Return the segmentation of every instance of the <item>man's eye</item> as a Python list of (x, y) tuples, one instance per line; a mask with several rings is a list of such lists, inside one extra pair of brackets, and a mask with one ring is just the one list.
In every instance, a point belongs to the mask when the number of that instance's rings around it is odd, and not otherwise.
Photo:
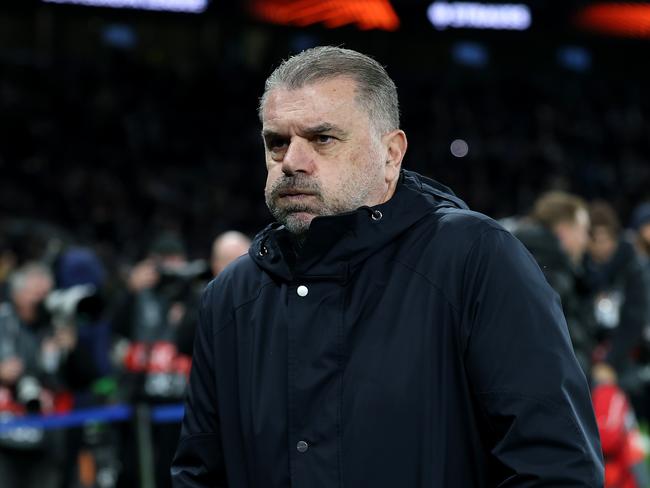
[(334, 141), (334, 137), (327, 135), (320, 134), (315, 137), (315, 141), (319, 144), (328, 144)]
[(267, 142), (267, 146), (270, 151), (278, 151), (284, 149), (287, 145), (287, 141), (282, 139), (272, 139)]

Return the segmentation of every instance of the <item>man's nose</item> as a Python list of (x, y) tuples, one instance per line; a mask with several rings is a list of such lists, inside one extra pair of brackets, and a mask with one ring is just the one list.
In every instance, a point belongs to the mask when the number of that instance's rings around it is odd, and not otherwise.
[(313, 155), (314, 157), (313, 151), (308, 142), (299, 138), (294, 138), (290, 142), (282, 162), (282, 170), (287, 176), (298, 172), (311, 173), (314, 164)]

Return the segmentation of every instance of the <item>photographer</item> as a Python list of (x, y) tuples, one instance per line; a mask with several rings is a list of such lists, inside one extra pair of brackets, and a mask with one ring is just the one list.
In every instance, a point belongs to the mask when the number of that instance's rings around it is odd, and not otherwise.
[[(60, 375), (67, 388), (73, 396), (75, 408), (94, 407), (108, 401), (115, 390), (106, 390), (107, 385), (115, 384), (110, 376), (111, 370), (109, 355), (111, 336), (106, 310), (106, 272), (102, 262), (92, 249), (72, 246), (65, 249), (58, 255), (53, 267), (55, 272), (57, 290), (49, 294), (45, 302), (48, 309), (52, 314), (52, 320), (56, 330), (68, 330), (77, 346), (67, 354), (67, 359), (61, 366)], [(81, 458), (93, 459), (95, 477), (104, 479), (104, 487), (112, 486), (107, 480), (116, 478), (119, 467), (116, 452), (116, 443), (112, 435), (113, 429), (103, 424), (92, 423), (86, 426), (66, 429), (66, 459), (63, 486), (69, 486), (82, 476)]]
[[(187, 260), (182, 242), (176, 236), (167, 234), (159, 237), (154, 241), (146, 258), (134, 266), (127, 278), (127, 290), (118, 307), (113, 321), (115, 333), (119, 338), (114, 355), (123, 371), (122, 388), (129, 397), (126, 401), (144, 404), (174, 403), (180, 402), (185, 392), (196, 317), (194, 313), (203, 277), (209, 271), (205, 263), (192, 263)], [(179, 427), (174, 424), (154, 426), (156, 442), (154, 448), (157, 487), (169, 486), (170, 481), (168, 469), (179, 434)], [(137, 485), (133, 463), (137, 457), (130, 452), (135, 446), (126, 441), (123, 449), (125, 469), (120, 485), (131, 486)], [(124, 439), (132, 438), (127, 431)]]
[[(56, 387), (56, 359), (74, 346), (74, 338), (67, 330), (51, 336), (50, 321), (43, 304), (46, 297), (53, 288), (53, 278), (48, 268), (40, 264), (30, 262), (17, 270), (9, 278), (9, 301), (0, 304), (0, 388), (2, 392), (1, 415), (8, 417), (28, 413), (50, 412), (54, 407), (52, 394), (47, 390)], [(62, 432), (31, 428), (13, 431), (0, 435), (0, 486), (11, 486), (57, 488), (60, 481), (60, 448), (62, 444)]]
[(191, 306), (197, 298), (197, 279), (205, 273), (205, 265), (201, 263), (191, 263), (187, 260), (182, 242), (175, 235), (165, 234), (155, 240), (146, 258), (134, 266), (127, 277), (127, 291), (118, 306), (114, 320), (114, 332), (120, 336), (134, 342), (151, 343), (158, 341), (171, 342), (178, 346), (181, 352), (191, 354), (191, 341), (188, 345), (183, 342), (185, 335), (193, 336), (193, 332), (185, 329), (194, 327), (194, 318)]

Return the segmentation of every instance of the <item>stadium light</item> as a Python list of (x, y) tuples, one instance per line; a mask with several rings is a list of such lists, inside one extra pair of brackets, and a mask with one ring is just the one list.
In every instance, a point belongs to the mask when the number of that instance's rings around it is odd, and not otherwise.
[(491, 4), (471, 2), (455, 2), (435, 1), (428, 7), (427, 15), (434, 28), (441, 30), (449, 28), (480, 29), (513, 30), (523, 31), (528, 29), (532, 22), (532, 15), (529, 7), (524, 4)]
[(450, 146), (450, 151), (453, 156), (457, 158), (463, 158), (468, 155), (469, 151), (469, 145), (465, 140), (461, 139), (455, 139)]
[(602, 2), (586, 6), (577, 13), (576, 23), (581, 28), (605, 34), (626, 37), (650, 38), (650, 3), (646, 2), (637, 3), (621, 2)]
[(395, 31), (400, 27), (400, 20), (389, 0), (251, 0), (249, 8), (254, 17), (260, 20), (277, 24), (301, 27), (322, 23), (326, 28), (336, 28), (348, 25), (353, 25), (363, 30), (380, 29), (378, 30)]
[(41, 0), (46, 3), (65, 4), (94, 7), (115, 8), (125, 8), (145, 10), (178, 12), (191, 13), (201, 13), (205, 11), (209, 0)]

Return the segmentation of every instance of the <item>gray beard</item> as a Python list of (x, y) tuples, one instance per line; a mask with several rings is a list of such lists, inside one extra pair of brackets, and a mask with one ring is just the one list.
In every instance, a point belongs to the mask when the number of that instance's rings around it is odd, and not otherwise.
[(292, 214), (298, 212), (311, 210), (313, 213), (314, 209), (299, 205), (294, 205), (290, 207), (282, 208), (270, 205), (267, 201), (267, 205), (271, 213), (277, 222), (283, 224), (288, 231), (295, 236), (299, 236), (307, 233), (311, 222), (307, 223), (298, 219), (294, 218)]
[[(324, 201), (321, 187), (318, 181), (299, 173), (294, 176), (287, 176), (277, 181), (274, 186), (267, 190), (265, 196), (266, 204), (274, 218), (299, 240), (304, 242), (311, 223), (295, 218), (292, 214), (300, 212), (305, 212), (316, 216), (330, 216), (354, 210), (363, 205), (367, 197), (367, 188), (362, 188), (360, 192), (358, 188), (350, 189), (343, 194), (347, 196), (346, 201), (339, 201), (328, 204)], [(284, 206), (280, 206), (276, 204), (280, 198), (280, 194), (292, 190), (304, 191), (313, 195), (314, 199), (310, 204), (299, 202)]]
[[(320, 186), (318, 182), (299, 174), (298, 175), (285, 177), (280, 180), (266, 193), (265, 197), (267, 206), (275, 219), (280, 223), (292, 234), (298, 236), (305, 234), (308, 230), (310, 224), (293, 218), (292, 214), (298, 212), (308, 212), (317, 215), (327, 215), (332, 213), (331, 209), (327, 208), (322, 199), (322, 194)], [(313, 206), (298, 203), (285, 207), (281, 207), (275, 204), (280, 199), (280, 194), (289, 190), (300, 190), (308, 192), (312, 194), (316, 197), (317, 201)]]

